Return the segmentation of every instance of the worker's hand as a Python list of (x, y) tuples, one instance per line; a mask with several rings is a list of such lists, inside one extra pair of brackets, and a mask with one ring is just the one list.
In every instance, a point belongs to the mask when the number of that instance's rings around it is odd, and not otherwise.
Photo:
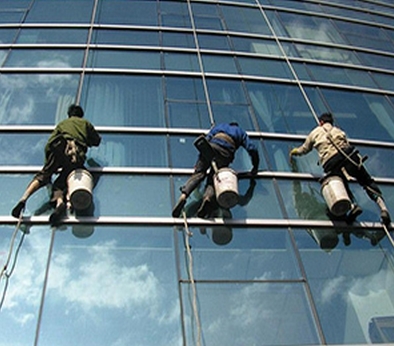
[(294, 148), (290, 150), (289, 155), (289, 162), (292, 162), (293, 156), (294, 156), (298, 155), (298, 151), (297, 148)]

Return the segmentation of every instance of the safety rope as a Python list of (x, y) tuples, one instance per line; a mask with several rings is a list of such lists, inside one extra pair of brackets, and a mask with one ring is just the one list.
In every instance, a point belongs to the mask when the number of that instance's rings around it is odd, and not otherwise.
[(6, 293), (8, 288), (9, 280), (15, 268), (20, 249), (21, 247), (26, 233), (22, 231), (22, 235), (15, 253), (14, 258), (10, 271), (7, 271), (10, 263), (13, 250), (16, 237), (20, 228), (22, 222), (23, 214), (23, 209), (22, 209), (16, 226), (11, 238), (10, 246), (6, 261), (0, 273), (0, 281), (5, 276), (5, 284), (1, 298), (0, 303), (0, 310), (1, 310), (5, 299)]
[(193, 294), (192, 305), (193, 312), (197, 327), (197, 346), (201, 346), (201, 335), (202, 337), (201, 325), (199, 317), (197, 299), (197, 293), (196, 286), (193, 273), (193, 259), (189, 242), (189, 238), (192, 234), (189, 229), (187, 221), (187, 217), (184, 209), (182, 212), (184, 224), (185, 234), (185, 243), (188, 259), (188, 271), (192, 289)]

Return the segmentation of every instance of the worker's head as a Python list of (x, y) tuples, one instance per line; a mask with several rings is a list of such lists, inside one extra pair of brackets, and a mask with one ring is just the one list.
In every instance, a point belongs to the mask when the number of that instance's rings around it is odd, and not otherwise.
[(73, 117), (73, 116), (82, 118), (84, 116), (84, 112), (82, 108), (82, 107), (74, 104), (69, 106), (67, 113), (69, 117)]
[(323, 113), (323, 114), (319, 116), (319, 122), (320, 124), (329, 123), (332, 125), (333, 125), (334, 121), (333, 117), (331, 113)]

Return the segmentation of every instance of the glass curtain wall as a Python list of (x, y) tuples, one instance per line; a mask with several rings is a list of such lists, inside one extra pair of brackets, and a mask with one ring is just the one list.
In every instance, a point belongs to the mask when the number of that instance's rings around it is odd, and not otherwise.
[[(330, 221), (321, 191), (322, 170), (316, 152), (289, 162), (289, 149), (300, 145), (318, 122), (318, 114), (332, 111), (336, 121), (366, 158), (365, 165), (382, 190), (388, 207), (394, 214), (394, 87), (394, 4), (388, 0), (321, 1), (317, 0), (172, 0), (4, 0), (0, 2), (0, 270), (0, 345), (177, 345), (181, 346), (250, 345), (331, 345), (386, 343), (394, 342), (394, 244), (390, 230), (381, 226), (379, 209), (353, 180), (349, 185), (363, 212), (354, 225)], [(55, 125), (67, 117), (67, 107), (74, 102), (80, 105), (102, 136), (101, 145), (89, 150), (86, 166), (94, 174), (93, 207), (81, 216), (70, 209), (60, 227), (50, 228), (48, 217), (53, 211), (50, 183), (29, 198), (21, 224), (9, 213), (43, 163), (45, 143)], [(232, 209), (216, 208), (210, 219), (200, 219), (196, 214), (205, 188), (204, 182), (192, 193), (180, 218), (171, 218), (171, 211), (187, 178), (192, 174), (198, 153), (193, 144), (196, 137), (207, 132), (213, 124), (237, 121), (258, 148), (260, 159), (259, 174), (253, 178), (245, 174), (252, 166), (247, 152), (240, 148), (231, 167), (238, 172), (239, 203)]]

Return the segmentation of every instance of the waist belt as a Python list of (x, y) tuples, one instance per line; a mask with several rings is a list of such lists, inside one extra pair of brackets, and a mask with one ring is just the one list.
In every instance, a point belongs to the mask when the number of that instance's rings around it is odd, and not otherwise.
[(216, 134), (212, 137), (214, 138), (223, 140), (227, 142), (232, 146), (233, 146), (235, 150), (236, 146), (235, 143), (231, 136), (227, 135), (226, 133), (220, 132)]

